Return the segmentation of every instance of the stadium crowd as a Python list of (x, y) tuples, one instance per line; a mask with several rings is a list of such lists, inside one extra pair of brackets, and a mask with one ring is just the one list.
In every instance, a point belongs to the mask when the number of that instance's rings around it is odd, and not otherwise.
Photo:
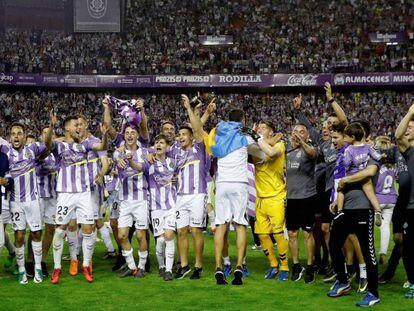
[[(68, 74), (163, 74), (258, 73), (295, 72), (333, 72), (337, 71), (358, 72), (413, 70), (412, 40), (397, 46), (371, 43), (367, 34), (376, 32), (383, 33), (413, 32), (414, 28), (414, 4), (410, 1), (400, 1), (397, 7), (393, 1), (380, 0), (358, 1), (337, 0), (333, 1), (229, 1), (225, 3), (219, 0), (207, 1), (188, 0), (184, 1), (167, 0), (157, 1), (132, 0), (126, 10), (124, 33), (69, 34), (36, 30), (26, 32), (7, 30), (0, 45), (0, 72), (57, 73)], [(204, 46), (199, 43), (198, 35), (231, 35), (235, 44), (229, 46)]]
[[(48, 119), (47, 115), (49, 107), (56, 106), (61, 115), (65, 117), (75, 112), (87, 116), (91, 121), (90, 125), (93, 133), (97, 130), (101, 116), (100, 102), (105, 94), (101, 93), (71, 93), (48, 91), (19, 91), (13, 92), (0, 92), (0, 121), (7, 126), (2, 127), (3, 135), (5, 129), (14, 121), (18, 121), (24, 124), (35, 133), (38, 129), (47, 125)], [(395, 121), (401, 118), (402, 114), (410, 105), (414, 96), (410, 93), (382, 92), (372, 93), (345, 93), (338, 96), (338, 100), (348, 113), (350, 119), (364, 118), (371, 120), (374, 136), (383, 135), (391, 136), (395, 131)], [(261, 119), (268, 119), (274, 122), (277, 132), (289, 131), (295, 122), (293, 115), (294, 109), (291, 103), (295, 94), (262, 94), (252, 93), (250, 94), (217, 94), (218, 109), (217, 114), (213, 116), (206, 125), (206, 129), (210, 129), (218, 122), (220, 117), (225, 117), (225, 111), (230, 107), (242, 108), (246, 113), (248, 124), (253, 124)], [(145, 107), (154, 112), (149, 115), (149, 126), (151, 137), (155, 137), (156, 131), (164, 120), (173, 120), (177, 127), (187, 122), (187, 115), (180, 102), (180, 95), (154, 94), (136, 95), (135, 97), (143, 98)], [(322, 124), (328, 117), (328, 107), (322, 93), (308, 93), (303, 95), (303, 110), (313, 125), (320, 129)]]

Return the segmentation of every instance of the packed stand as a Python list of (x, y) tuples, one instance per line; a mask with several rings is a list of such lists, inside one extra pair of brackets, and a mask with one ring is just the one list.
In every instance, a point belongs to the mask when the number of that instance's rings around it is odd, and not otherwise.
[[(75, 34), (40, 31), (24, 32), (9, 30), (5, 33), (0, 46), (0, 72), (11, 72), (81, 74), (197, 74), (230, 73), (234, 74), (292, 72), (345, 72), (400, 71), (413, 70), (414, 63), (409, 51), (413, 44), (413, 40), (398, 46), (370, 43), (368, 34), (374, 32), (387, 33), (408, 32), (414, 30), (414, 4), (409, 1), (402, 1), (396, 6), (393, 1), (375, 0), (361, 2), (353, 1), (298, 1), (286, 0), (275, 3), (271, 1), (198, 1), (194, 0), (178, 1), (155, 1), (133, 0), (126, 10), (124, 32), (120, 34), (111, 33)], [(201, 45), (198, 40), (198, 35), (232, 35), (235, 45), (225, 47), (221, 46), (210, 47)]]

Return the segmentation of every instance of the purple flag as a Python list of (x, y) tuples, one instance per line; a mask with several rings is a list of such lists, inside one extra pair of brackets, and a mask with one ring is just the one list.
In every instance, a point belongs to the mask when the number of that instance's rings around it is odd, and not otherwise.
[(140, 112), (136, 107), (136, 103), (138, 102), (134, 99), (130, 100), (121, 100), (116, 98), (112, 96), (107, 96), (107, 97), (110, 107), (118, 112), (124, 120), (124, 122), (123, 122), (135, 127), (138, 127), (141, 121), (141, 116)]

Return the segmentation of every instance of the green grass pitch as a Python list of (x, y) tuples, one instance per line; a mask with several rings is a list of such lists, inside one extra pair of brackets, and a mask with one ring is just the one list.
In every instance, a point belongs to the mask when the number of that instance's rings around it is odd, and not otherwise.
[[(34, 284), (31, 279), (26, 286), (18, 285), (16, 277), (4, 271), (2, 263), (0, 267), (0, 311), (19, 310), (161, 310), (311, 310), (323, 311), (356, 310), (355, 302), (363, 295), (356, 293), (357, 284), (353, 283), (353, 290), (350, 295), (334, 299), (326, 297), (326, 293), (330, 285), (323, 283), (320, 276), (314, 284), (306, 285), (303, 280), (297, 283), (289, 282), (279, 283), (275, 280), (265, 280), (264, 276), (268, 266), (266, 258), (262, 252), (251, 250), (251, 236), (249, 231), (249, 242), (247, 262), (250, 273), (243, 286), (237, 287), (230, 285), (217, 287), (213, 274), (214, 269), (213, 236), (205, 235), (204, 271), (200, 280), (183, 279), (166, 282), (158, 277), (153, 239), (151, 242), (151, 273), (143, 279), (119, 279), (111, 270), (112, 260), (105, 261), (101, 259), (105, 251), (103, 243), (97, 243), (94, 259), (94, 283), (88, 284), (80, 274), (74, 277), (67, 275), (69, 261), (63, 261), (63, 271), (60, 284), (54, 285), (47, 279), (41, 284)], [(381, 304), (373, 308), (377, 310), (414, 310), (414, 301), (407, 301), (404, 297), (405, 290), (401, 287), (405, 280), (405, 273), (401, 263), (392, 284), (380, 285)], [(233, 265), (235, 257), (235, 233), (230, 232), (230, 252)], [(51, 250), (47, 263), (51, 269), (53, 261)], [(0, 256), (1, 264), (7, 252), (4, 248)], [(301, 258), (304, 258), (304, 247), (301, 241)], [(136, 259), (136, 241), (134, 241), (134, 255)], [(64, 254), (68, 253), (66, 244)], [(380, 272), (385, 268), (380, 266)]]

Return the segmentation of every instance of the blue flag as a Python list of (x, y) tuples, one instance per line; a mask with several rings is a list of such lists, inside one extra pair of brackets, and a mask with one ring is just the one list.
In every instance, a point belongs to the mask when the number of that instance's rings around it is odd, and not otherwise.
[(220, 158), (224, 157), (236, 150), (249, 145), (246, 137), (239, 132), (243, 124), (239, 122), (227, 121), (220, 121), (216, 128), (215, 143), (211, 148), (213, 156)]

